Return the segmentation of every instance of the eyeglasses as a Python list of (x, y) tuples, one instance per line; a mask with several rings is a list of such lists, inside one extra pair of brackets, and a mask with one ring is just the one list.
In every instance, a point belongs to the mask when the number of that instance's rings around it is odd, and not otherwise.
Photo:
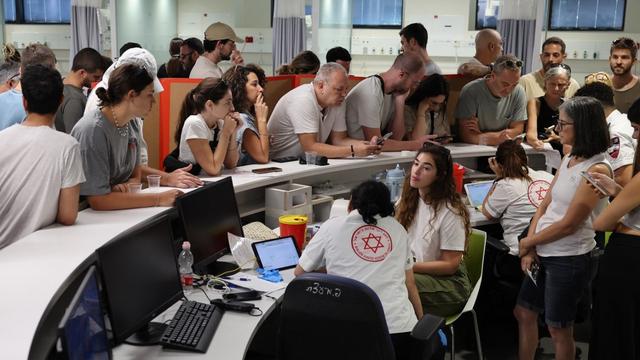
[(182, 53), (179, 54), (179, 58), (182, 59), (189, 57), (193, 52), (194, 51), (187, 53), (184, 54)]
[(513, 69), (518, 69), (522, 68), (523, 64), (524, 63), (520, 60), (516, 59), (517, 60), (506, 59), (491, 65), (491, 68), (494, 69), (499, 66), (502, 66), (507, 67)]
[(575, 124), (571, 122), (559, 121), (558, 122), (556, 126), (557, 131), (561, 131), (565, 126), (571, 126)]

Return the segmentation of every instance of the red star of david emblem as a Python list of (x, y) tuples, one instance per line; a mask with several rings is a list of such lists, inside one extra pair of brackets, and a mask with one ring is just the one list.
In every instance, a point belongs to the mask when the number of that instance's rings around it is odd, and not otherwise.
[[(371, 233), (370, 232), (368, 236), (363, 238), (364, 244), (364, 249), (366, 250), (370, 250), (374, 253), (377, 253), (378, 249), (384, 248), (384, 246), (381, 241), (381, 236), (376, 236)], [(375, 244), (372, 246), (370, 243), (371, 240), (375, 241)]]
[(536, 191), (535, 192), (538, 197), (538, 200), (543, 201), (545, 197), (548, 190), (548, 189), (541, 187)]

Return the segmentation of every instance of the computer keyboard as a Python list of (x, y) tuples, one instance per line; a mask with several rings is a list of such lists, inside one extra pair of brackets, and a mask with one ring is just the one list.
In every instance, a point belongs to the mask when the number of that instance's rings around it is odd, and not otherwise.
[(164, 348), (170, 348), (205, 353), (207, 350), (224, 312), (221, 308), (211, 304), (202, 303), (191, 301), (184, 301), (171, 321), (161, 338), (161, 343)]

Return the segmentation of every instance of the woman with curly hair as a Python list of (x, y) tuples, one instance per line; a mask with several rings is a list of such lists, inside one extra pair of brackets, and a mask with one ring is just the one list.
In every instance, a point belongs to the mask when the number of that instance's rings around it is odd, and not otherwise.
[(223, 77), (229, 85), (232, 95), (234, 108), (240, 115), (242, 122), (236, 132), (236, 140), (239, 152), (238, 166), (256, 163), (269, 163), (269, 136), (267, 128), (268, 107), (264, 101), (264, 87), (266, 83), (266, 77), (264, 71), (258, 66), (251, 63), (245, 66), (237, 65), (226, 72)]
[(413, 267), (414, 275), (424, 312), (446, 317), (459, 312), (467, 301), (471, 288), (466, 269), (462, 260), (467, 244), (467, 239), (470, 232), (470, 222), (468, 210), (456, 190), (452, 174), (453, 163), (449, 150), (444, 147), (429, 143), (425, 143), (424, 147), (418, 151), (413, 163), (410, 176), (405, 180), (401, 199), (397, 205), (396, 218), (407, 230), (416, 262)]

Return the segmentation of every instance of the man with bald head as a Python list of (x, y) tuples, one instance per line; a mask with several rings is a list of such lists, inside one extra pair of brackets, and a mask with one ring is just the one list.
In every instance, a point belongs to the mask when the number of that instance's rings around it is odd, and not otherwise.
[(347, 137), (347, 128), (345, 122), (345, 106), (344, 101), (347, 94), (348, 84), (347, 72), (341, 64), (331, 62), (321, 66), (312, 83), (299, 86), (285, 94), (277, 103), (268, 122), (268, 130), (272, 137), (270, 152), (271, 158), (276, 159), (294, 156), (301, 156), (307, 151), (314, 151), (319, 155), (331, 158), (344, 157), (362, 157), (379, 152), (380, 147), (375, 144), (375, 139), (370, 143), (353, 139)]
[(501, 55), (503, 50), (502, 45), (502, 39), (500, 33), (492, 29), (483, 29), (478, 32), (475, 39), (475, 44), (476, 52), (473, 58), (459, 66), (457, 73), (467, 76), (478, 77), (484, 76), (490, 73), (490, 65)]
[(404, 123), (404, 102), (411, 88), (416, 87), (425, 75), (425, 66), (418, 55), (410, 53), (405, 53), (397, 56), (392, 66), (386, 72), (371, 76), (357, 84), (349, 93), (346, 100), (347, 106), (347, 125), (349, 137), (368, 140), (388, 132), (393, 132), (392, 137), (385, 141), (383, 151), (418, 150), (425, 141), (437, 137), (437, 135), (425, 135), (415, 140), (409, 141), (402, 141), (405, 132)]

